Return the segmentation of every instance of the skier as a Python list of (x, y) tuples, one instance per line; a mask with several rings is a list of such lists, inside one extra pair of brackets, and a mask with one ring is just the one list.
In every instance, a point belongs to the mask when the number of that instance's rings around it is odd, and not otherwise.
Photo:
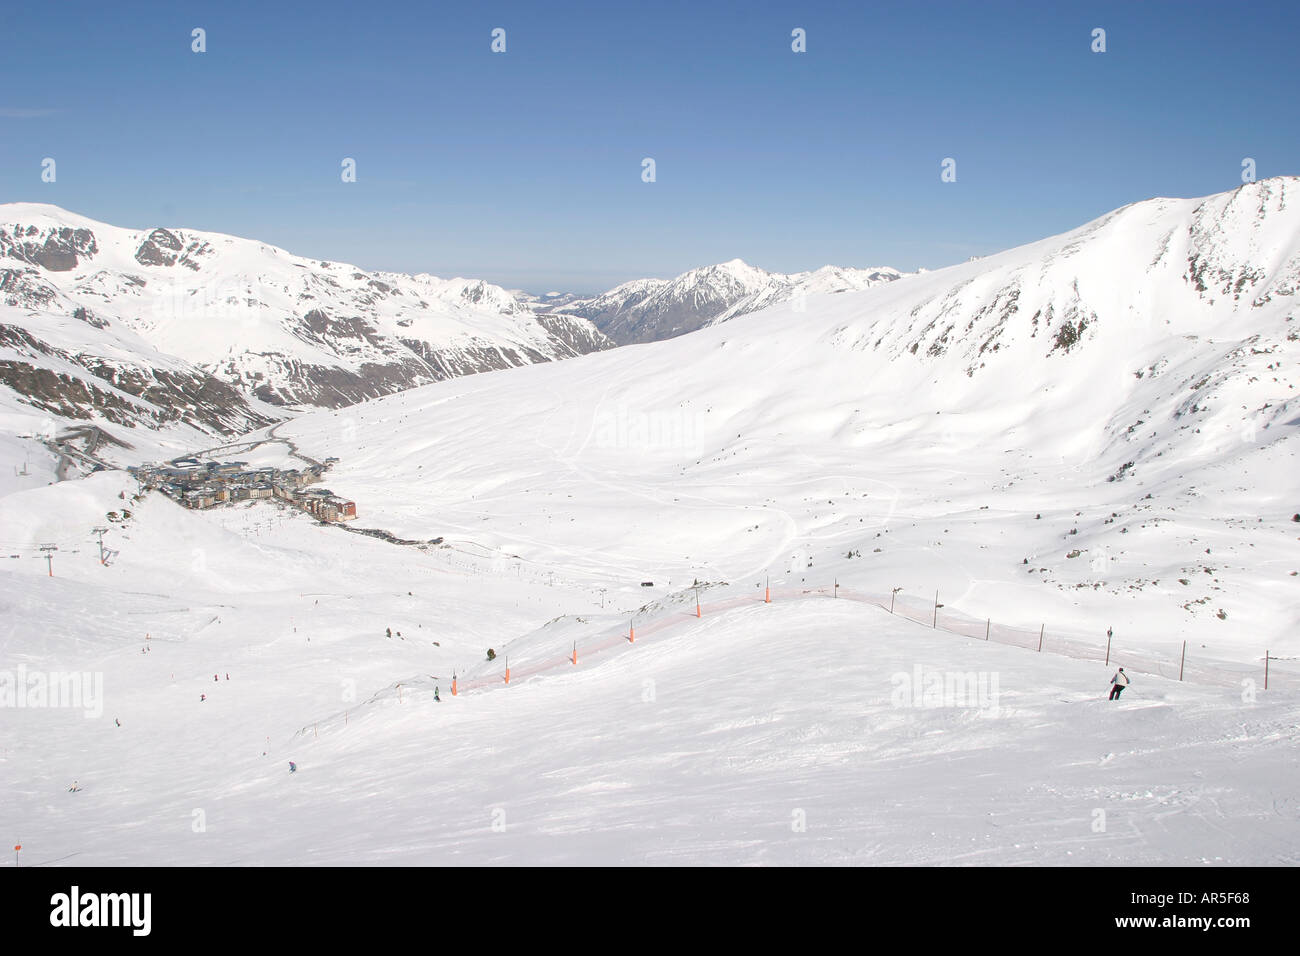
[(206, 696), (205, 694), (201, 694), (200, 698), (201, 702), (206, 700)]
[(290, 760), (289, 765), (289, 773), (295, 773), (297, 769), (296, 763)]
[(435, 689), (435, 693), (434, 698), (435, 702), (440, 702), (439, 689), (436, 685)]
[(76, 780), (74, 780), (73, 785), (69, 788), (69, 792), (78, 792), (80, 789)]
[(1112, 689), (1108, 699), (1113, 700), (1119, 699), (1123, 689), (1131, 683), (1122, 666), (1120, 667), (1115, 675), (1111, 678)]
[(116, 718), (115, 719), (115, 723), (117, 727), (120, 727), (121, 725), (120, 719)]

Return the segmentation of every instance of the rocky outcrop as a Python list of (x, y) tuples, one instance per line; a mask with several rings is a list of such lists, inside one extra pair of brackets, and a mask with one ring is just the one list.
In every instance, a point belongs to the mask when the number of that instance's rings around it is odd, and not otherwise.
[(65, 272), (73, 270), (83, 261), (95, 255), (99, 250), (92, 230), (65, 226), (40, 228), (34, 225), (12, 228), (0, 226), (0, 256), (20, 260), (39, 267), (48, 272)]
[(539, 324), (553, 337), (568, 347), (576, 355), (580, 355), (616, 347), (616, 343), (597, 329), (589, 320), (561, 313), (541, 314), (536, 317)]
[(158, 367), (80, 351), (74, 352), (53, 346), (25, 328), (0, 323), (0, 383), (15, 392), (21, 402), (54, 415), (85, 420), (97, 414), (118, 425), (155, 427), (179, 421), (210, 433), (226, 435), (242, 433), (275, 420), (251, 408), (242, 393), (199, 369), (180, 367)]

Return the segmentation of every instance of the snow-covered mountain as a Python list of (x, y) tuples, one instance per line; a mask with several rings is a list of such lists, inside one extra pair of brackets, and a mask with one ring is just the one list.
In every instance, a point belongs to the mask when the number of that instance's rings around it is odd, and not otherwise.
[[(10, 669), (103, 676), (92, 703), (9, 708), (0, 797), (0, 829), (21, 834), (25, 865), (458, 863), (1292, 865), (1298, 862), (1300, 622), (1296, 463), (1300, 407), (1300, 180), (1286, 177), (1199, 199), (1158, 199), (1127, 206), (1070, 232), (959, 266), (853, 292), (809, 294), (669, 341), (434, 383), (342, 409), (311, 411), (237, 446), (255, 466), (337, 456), (328, 485), (355, 502), (369, 537), (263, 501), (191, 511), (113, 471), (0, 495), (0, 648)], [(1122, 664), (1134, 677), (1122, 700), (1106, 701), (1108, 677)], [(197, 838), (188, 824), (197, 807), (216, 839)]]
[(673, 279), (639, 279), (624, 283), (596, 297), (542, 304), (545, 308), (590, 319), (597, 328), (620, 345), (668, 339), (782, 302), (793, 301), (801, 305), (806, 295), (862, 290), (904, 276), (893, 268), (853, 269), (826, 266), (814, 271), (791, 274), (771, 273), (734, 258), (727, 262), (688, 271)]
[(565, 358), (613, 345), (583, 318), (561, 315), (538, 316), (502, 288), (482, 281), (368, 271), (342, 263), (310, 260), (253, 240), (183, 229), (130, 230), (99, 223), (49, 205), (17, 203), (0, 206), (0, 335), (8, 353), (0, 367), (0, 381), (25, 399), (55, 414), (79, 417), (98, 411), (130, 419), (121, 391), (162, 404), (163, 412), (146, 408), (145, 417), (174, 412), (206, 428), (229, 432), (254, 426), (278, 405), (335, 407), (459, 375)]
[[(462, 528), (479, 544), (506, 549), (544, 564), (586, 566), (591, 554), (619, 569), (654, 569), (654, 578), (731, 580), (816, 566), (818, 573), (943, 591), (956, 607), (1104, 629), (1109, 622), (1169, 635), (1184, 627), (1211, 644), (1265, 635), (1282, 646), (1298, 626), (1295, 539), (1300, 313), (1300, 179), (1278, 177), (1202, 199), (1155, 199), (1124, 207), (1068, 233), (949, 268), (853, 292), (809, 295), (801, 307), (789, 301), (669, 341), (511, 373), (506, 383), (458, 381), (369, 404), (357, 412), (356, 441), (338, 443), (335, 424), (312, 415), (284, 429), (315, 454), (338, 454), (360, 497), (386, 498), (377, 521), (412, 539)], [(406, 423), (417, 421), (440, 441), (412, 454)], [(438, 488), (439, 507), (430, 513), (421, 489)], [(492, 514), (484, 513), (483, 488), (491, 488)]]

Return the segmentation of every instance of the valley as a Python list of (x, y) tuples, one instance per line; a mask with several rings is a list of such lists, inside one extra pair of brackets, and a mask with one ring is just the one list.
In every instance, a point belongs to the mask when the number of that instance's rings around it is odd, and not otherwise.
[[(24, 694), (17, 670), (103, 675), (102, 719), (61, 707), (7, 709), (0, 755), (0, 830), (20, 832), (35, 861), (84, 864), (732, 864), (1295, 865), (1300, 826), (1296, 788), (1300, 610), (1296, 467), (1300, 180), (1281, 176), (1201, 199), (1154, 199), (1124, 207), (1067, 233), (933, 272), (778, 296), (751, 311), (697, 313), (698, 327), (665, 338), (517, 362), (498, 344), (499, 366), (323, 396), (300, 380), (276, 379), (280, 405), (246, 383), (254, 359), (203, 348), (155, 361), (225, 380), (241, 396), (218, 415), (163, 416), (152, 400), (114, 386), (128, 418), (9, 390), (0, 394), (1, 693)], [(329, 489), (364, 508), (364, 527), (346, 534), (274, 499), (192, 509), (139, 486), (125, 469), (191, 458), (281, 474), (329, 464)], [(111, 332), (140, 368), (144, 336), (117, 288), (101, 308), (108, 325), (7, 305), (7, 319), (65, 343), (42, 360), (70, 382), (87, 368), (71, 337)], [(224, 242), (179, 230), (141, 268), (205, 267)], [(41, 232), (19, 251), (43, 270), (93, 255), (85, 235), (52, 247)], [(70, 469), (40, 439), (54, 422), (110, 468)], [(322, 264), (305, 288), (381, 291)], [(1105, 700), (1116, 665), (1134, 674), (1121, 701)], [(303, 315), (319, 349), (338, 329)], [(505, 304), (490, 322), (541, 324)], [(408, 312), (375, 304), (375, 328)], [(157, 325), (148, 342), (175, 342), (180, 330)], [(364, 379), (360, 357), (329, 359)], [(86, 277), (58, 295), (86, 295)], [(92, 529), (115, 555), (103, 563)]]

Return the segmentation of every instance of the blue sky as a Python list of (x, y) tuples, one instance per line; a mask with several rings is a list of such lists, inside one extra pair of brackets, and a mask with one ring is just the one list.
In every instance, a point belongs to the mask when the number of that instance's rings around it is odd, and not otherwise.
[[(935, 268), (1063, 231), (1123, 204), (1157, 195), (1199, 196), (1239, 186), (1243, 157), (1255, 158), (1259, 177), (1300, 173), (1298, 3), (696, 2), (615, 3), (222, 3), (8, 5), (0, 32), (6, 79), (0, 94), (0, 201), (42, 201), (123, 226), (181, 225), (261, 239), (303, 255), (398, 271), (482, 277), (516, 288), (594, 291), (643, 275), (667, 275), (734, 257), (780, 272), (827, 264)], [(342, 158), (357, 160), (357, 183), (341, 182)], [(207, 53), (190, 51), (194, 27), (207, 30)], [(807, 30), (807, 53), (791, 52), (793, 28)], [(657, 182), (641, 182), (642, 158), (655, 158)], [(944, 157), (956, 159), (956, 183), (939, 180)], [(45, 156), (57, 161), (57, 182), (40, 181)], [(506, 53), (489, 50), (495, 27), (506, 29)], [(1095, 27), (1106, 29), (1106, 53), (1090, 51)]]

